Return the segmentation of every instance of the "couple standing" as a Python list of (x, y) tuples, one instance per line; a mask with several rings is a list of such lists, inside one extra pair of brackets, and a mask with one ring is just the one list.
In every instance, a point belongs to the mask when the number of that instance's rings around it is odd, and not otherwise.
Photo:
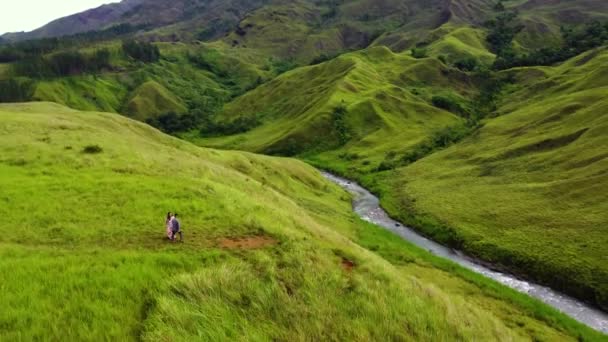
[(167, 236), (171, 241), (175, 241), (175, 234), (179, 234), (180, 238), (180, 242), (183, 242), (183, 237), (177, 212), (174, 214), (170, 212), (167, 214), (166, 223), (166, 230)]

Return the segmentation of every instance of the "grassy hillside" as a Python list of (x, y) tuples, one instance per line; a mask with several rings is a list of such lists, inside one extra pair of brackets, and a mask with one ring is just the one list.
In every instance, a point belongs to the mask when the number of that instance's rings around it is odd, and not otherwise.
[[(256, 86), (277, 73), (271, 59), (249, 51), (242, 51), (234, 56), (220, 43), (200, 45), (177, 44), (157, 44), (162, 55), (158, 61), (146, 63), (132, 58), (126, 54), (119, 40), (80, 46), (76, 49), (59, 47), (57, 51), (42, 55), (44, 59), (48, 60), (59, 54), (77, 53), (82, 56), (90, 56), (107, 49), (109, 56), (107, 65), (95, 72), (83, 72), (77, 71), (63, 75), (24, 75), (21, 66), (29, 62), (25, 60), (0, 65), (0, 91), (7, 93), (8, 101), (2, 97), (3, 102), (34, 101), (51, 101), (81, 110), (98, 110), (119, 113), (144, 121), (158, 118), (169, 113), (189, 114), (200, 120), (210, 117), (229, 99)], [(15, 80), (21, 83), (27, 82), (30, 89), (11, 96), (15, 89), (7, 85)]]
[(606, 94), (608, 90), (608, 77), (605, 66), (608, 61), (608, 50), (600, 49), (585, 54), (556, 67), (522, 68), (510, 71), (519, 82), (505, 98), (496, 118), (489, 120), (479, 132), (461, 143), (409, 166), (383, 175), (380, 188), (384, 189), (384, 203), (395, 215), (415, 224), (425, 232), (441, 240), (453, 243), (486, 260), (498, 263), (608, 309), (608, 270), (605, 258), (608, 235), (606, 229), (608, 218), (608, 162), (606, 153), (608, 124)]
[(386, 153), (406, 150), (419, 142), (436, 130), (463, 122), (462, 118), (457, 115), (433, 106), (432, 97), (436, 94), (446, 94), (466, 103), (465, 97), (473, 96), (476, 92), (468, 75), (452, 68), (433, 58), (416, 59), (406, 54), (395, 54), (385, 47), (373, 47), (363, 51), (344, 55), (323, 64), (301, 68), (287, 73), (238, 98), (226, 106), (217, 116), (228, 122), (243, 118), (255, 118), (260, 124), (244, 133), (227, 137), (200, 139), (200, 143), (210, 146), (269, 153), (313, 155), (317, 158), (336, 161), (340, 168), (361, 168), (370, 171), (378, 166), (386, 157)]
[(181, 114), (187, 111), (187, 109), (183, 103), (173, 94), (157, 82), (153, 81), (148, 81), (137, 88), (132, 95), (132, 97), (126, 105), (127, 107), (127, 113), (130, 113), (132, 117), (141, 121), (159, 116), (171, 112)]
[[(0, 175), (1, 201), (0, 275), (1, 285), (0, 340), (60, 339), (179, 340), (203, 339), (208, 340), (258, 339), (415, 340), (600, 340), (601, 336), (532, 300), (430, 255), (354, 218), (347, 194), (321, 177), (313, 168), (294, 160), (202, 149), (165, 135), (142, 124), (114, 114), (79, 112), (49, 103), (0, 105)], [(187, 242), (173, 245), (164, 239), (163, 214), (170, 210), (180, 212)]]

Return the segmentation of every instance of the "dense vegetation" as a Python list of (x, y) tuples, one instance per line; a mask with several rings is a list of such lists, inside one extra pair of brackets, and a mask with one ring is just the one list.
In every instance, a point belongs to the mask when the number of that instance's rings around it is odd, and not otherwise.
[(149, 43), (144, 42), (140, 42), (133, 40), (128, 40), (122, 43), (122, 48), (125, 54), (134, 59), (146, 63), (150, 63), (157, 62), (160, 58), (160, 51), (157, 46)]
[(13, 65), (13, 73), (19, 76), (34, 78), (41, 78), (58, 77), (82, 74), (83, 73), (98, 73), (110, 67), (110, 51), (107, 49), (101, 49), (92, 54), (88, 55), (75, 51), (58, 52), (48, 57), (35, 57), (21, 60)]
[[(119, 113), (202, 146), (293, 157), (357, 180), (377, 192), (389, 213), (429, 236), (510, 271), (606, 308), (608, 295), (605, 257), (608, 190), (605, 123), (607, 82), (608, 2), (601, 0), (546, 1), (424, 0), (390, 1), (242, 1), (149, 0), (102, 25), (108, 30), (21, 42), (12, 34), (0, 42), (0, 102), (51, 101), (79, 110)], [(173, 340), (250, 338), (264, 340), (334, 339), (339, 340), (602, 340), (599, 336), (534, 301), (430, 256), (353, 217), (347, 195), (323, 180), (312, 168), (292, 160), (197, 148), (118, 115), (74, 112), (64, 107), (44, 103), (3, 106), (0, 188), (10, 192), (2, 208), (4, 232), (22, 222), (23, 236), (2, 233), (0, 275), (6, 309), (0, 312), (0, 340), (59, 338), (59, 333), (69, 331), (67, 339), (124, 339)], [(169, 207), (184, 213), (188, 241), (183, 247), (167, 246), (151, 232)], [(56, 286), (43, 293), (36, 287), (51, 280)], [(59, 306), (63, 309), (56, 315), (36, 315)], [(83, 206), (87, 209), (60, 215), (55, 212)], [(73, 16), (65, 25), (79, 24)]]
[(0, 63), (9, 63), (25, 59), (36, 58), (55, 51), (69, 49), (73, 49), (96, 42), (118, 38), (129, 34), (137, 30), (144, 29), (146, 26), (133, 26), (129, 24), (120, 24), (101, 31), (94, 31), (58, 38), (48, 38), (29, 40), (13, 43), (0, 41)]
[[(608, 22), (603, 23), (597, 20), (589, 22), (577, 27), (561, 27), (561, 44), (557, 46), (544, 46), (528, 52), (521, 52), (516, 50), (513, 43), (515, 37), (525, 28), (517, 20), (518, 16), (517, 12), (503, 10), (496, 18), (485, 23), (489, 30), (487, 41), (497, 58), (493, 65), (494, 69), (502, 70), (515, 67), (541, 65), (546, 66), (567, 60), (589, 50), (602, 46), (608, 42)], [(457, 63), (458, 67), (464, 70), (474, 70), (474, 63), (468, 59)]]
[[(113, 114), (77, 112), (51, 103), (0, 106), (0, 119), (2, 159), (0, 184), (8, 199), (1, 208), (0, 276), (2, 280), (0, 339), (17, 339), (222, 340), (243, 337), (294, 340), (311, 338), (452, 340), (457, 338), (567, 340), (600, 338), (598, 334), (526, 297), (437, 258), (353, 217), (349, 197), (302, 162), (243, 153), (206, 150), (164, 135), (140, 123)], [(186, 238), (185, 244), (171, 244), (164, 240), (163, 214), (169, 210), (179, 211)], [(11, 234), (18, 223), (20, 234)], [(66, 215), (66, 208), (79, 208)]]

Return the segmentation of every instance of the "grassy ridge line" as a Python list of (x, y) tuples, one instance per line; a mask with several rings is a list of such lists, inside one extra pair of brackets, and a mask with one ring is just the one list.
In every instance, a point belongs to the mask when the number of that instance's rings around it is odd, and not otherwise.
[[(426, 253), (401, 250), (399, 259), (411, 267), (396, 267), (378, 255), (351, 242), (385, 245), (376, 234), (361, 238), (367, 228), (353, 215), (347, 195), (340, 189), (326, 182), (314, 169), (293, 160), (203, 149), (164, 135), (144, 125), (113, 114), (83, 113), (48, 103), (0, 105), (1, 148), (0, 181), (3, 192), (0, 214), (5, 218), (0, 225), (0, 276), (3, 286), (0, 301), (5, 304), (0, 314), (1, 339), (90, 339), (153, 340), (232, 339), (240, 337), (295, 340), (330, 336), (335, 339), (414, 339), (418, 340), (523, 339), (569, 340), (581, 335), (591, 340), (596, 335), (583, 327), (563, 320), (552, 309), (538, 315), (501, 299), (503, 295), (481, 291), (479, 286), (428, 267), (431, 259)], [(188, 240), (184, 245), (167, 244), (162, 237), (162, 212), (171, 207), (181, 213)], [(217, 248), (222, 239), (266, 237), (276, 242), (258, 250), (230, 250)], [(82, 148), (92, 144), (101, 146), (101, 154), (83, 154)], [(351, 269), (342, 269), (346, 259), (356, 265)], [(414, 279), (423, 270), (425, 277)]]
[(608, 55), (605, 49), (598, 49), (553, 68), (523, 68), (511, 71), (518, 78), (532, 80), (507, 96), (499, 118), (489, 120), (478, 134), (447, 150), (439, 152), (408, 167), (378, 176), (376, 186), (383, 196), (383, 204), (391, 213), (441, 241), (455, 245), (480, 258), (503, 265), (518, 273), (605, 308), (608, 291), (605, 280), (608, 274), (604, 260), (606, 240), (607, 187), (605, 146), (606, 116), (606, 80), (603, 66)]
[[(382, 162), (388, 152), (403, 150), (419, 142), (432, 132), (461, 121), (457, 116), (429, 104), (432, 94), (444, 92), (454, 93), (445, 89), (453, 88), (464, 95), (456, 93), (459, 97), (473, 95), (474, 91), (466, 74), (448, 68), (438, 60), (430, 58), (417, 60), (405, 54), (395, 54), (385, 47), (374, 47), (363, 51), (347, 54), (319, 65), (296, 69), (238, 98), (226, 106), (219, 116), (231, 120), (241, 117), (259, 116), (261, 125), (245, 133), (233, 136), (193, 140), (203, 145), (216, 147), (282, 154), (314, 154), (319, 158), (339, 160), (341, 155), (357, 155), (342, 161), (345, 165), (352, 161), (359, 170), (370, 171)], [(345, 145), (335, 127), (334, 109), (341, 105), (345, 107), (344, 124), (348, 138)]]

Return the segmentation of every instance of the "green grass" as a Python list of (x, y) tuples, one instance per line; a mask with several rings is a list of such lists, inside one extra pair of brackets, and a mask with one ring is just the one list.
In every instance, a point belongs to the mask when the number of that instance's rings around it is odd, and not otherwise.
[[(200, 339), (297, 340), (320, 339), (349, 340), (548, 340), (601, 339), (600, 335), (537, 302), (438, 259), (358, 219), (352, 213), (349, 196), (301, 161), (234, 152), (222, 152), (200, 148), (163, 134), (140, 123), (112, 114), (75, 111), (49, 103), (0, 105), (1, 197), (0, 279), (1, 283), (0, 339), (5, 340), (187, 340)], [(187, 242), (171, 245), (164, 239), (163, 214), (169, 210), (180, 212)], [(219, 248), (223, 238), (265, 237), (277, 243), (255, 250)], [(101, 146), (101, 153), (87, 154), (82, 152), (89, 145)], [(346, 271), (341, 264), (346, 258), (356, 265)]]
[(452, 63), (459, 60), (472, 57), (489, 66), (495, 59), (495, 55), (491, 53), (486, 45), (486, 41), (485, 32), (480, 29), (475, 29), (467, 26), (449, 25), (443, 25), (432, 33), (433, 36), (438, 36), (439, 38), (431, 43), (428, 48), (429, 55), (434, 56), (443, 56)]
[(173, 94), (157, 82), (153, 81), (148, 81), (140, 86), (133, 92), (132, 97), (126, 105), (127, 111), (132, 117), (141, 121), (145, 121), (147, 119), (157, 117), (162, 114), (173, 113), (180, 114), (185, 112), (188, 110), (182, 102)]
[[(464, 73), (448, 68), (434, 58), (416, 60), (405, 54), (395, 54), (385, 47), (374, 47), (363, 51), (344, 55), (323, 64), (293, 70), (261, 86), (230, 103), (217, 115), (227, 121), (242, 117), (258, 117), (262, 124), (243, 134), (226, 137), (192, 140), (207, 146), (254, 151), (275, 154), (303, 154), (308, 158), (336, 162), (338, 168), (348, 168), (369, 171), (377, 167), (390, 151), (404, 151), (418, 143), (435, 131), (459, 123), (461, 119), (453, 114), (435, 107), (431, 104), (431, 97), (449, 86), (465, 96), (472, 96), (475, 92)], [(347, 107), (344, 123), (349, 138), (345, 142), (340, 139), (331, 114), (340, 105)]]
[(109, 112), (117, 112), (121, 110), (122, 104), (128, 93), (128, 89), (113, 76), (103, 76), (101, 77), (89, 75), (79, 76), (45, 80), (37, 82), (32, 100), (37, 101), (49, 101), (62, 104), (76, 109), (85, 110), (99, 110)]
[[(262, 86), (227, 105), (221, 114), (225, 117), (257, 116), (263, 123), (243, 134), (194, 141), (203, 145), (268, 153), (294, 154), (314, 165), (363, 181), (382, 195), (384, 205), (396, 216), (443, 242), (463, 249), (476, 256), (603, 307), (607, 306), (608, 290), (604, 281), (608, 276), (604, 260), (606, 210), (605, 141), (602, 134), (606, 129), (603, 116), (597, 114), (605, 112), (606, 72), (601, 66), (606, 63), (606, 49), (597, 49), (555, 67), (520, 68), (502, 72), (514, 78), (494, 116), (500, 117), (486, 120), (485, 126), (461, 143), (396, 172), (375, 173), (379, 166), (395, 164), (423, 141), (445, 127), (456, 127), (464, 121), (455, 115), (431, 106), (431, 97), (440, 95), (458, 99), (467, 107), (469, 99), (475, 96), (474, 79), (447, 67), (433, 58), (413, 59), (405, 53), (396, 54), (381, 46), (344, 55), (323, 64), (294, 70)], [(340, 131), (347, 130), (347, 142), (341, 141), (332, 113), (341, 103), (347, 110)]]
[[(525, 85), (515, 87), (504, 99), (504, 105), (499, 108), (500, 117), (488, 120), (479, 132), (463, 142), (402, 169), (382, 175), (378, 189), (383, 192), (385, 206), (395, 215), (418, 226), (426, 233), (446, 242), (455, 243), (468, 252), (489, 261), (502, 264), (518, 272), (606, 308), (608, 304), (608, 269), (605, 260), (605, 247), (608, 242), (605, 224), (608, 220), (607, 139), (608, 122), (605, 114), (608, 109), (605, 65), (608, 53), (601, 49), (578, 57), (558, 67), (542, 69), (545, 74)], [(537, 72), (523, 68), (511, 72), (525, 80)]]

